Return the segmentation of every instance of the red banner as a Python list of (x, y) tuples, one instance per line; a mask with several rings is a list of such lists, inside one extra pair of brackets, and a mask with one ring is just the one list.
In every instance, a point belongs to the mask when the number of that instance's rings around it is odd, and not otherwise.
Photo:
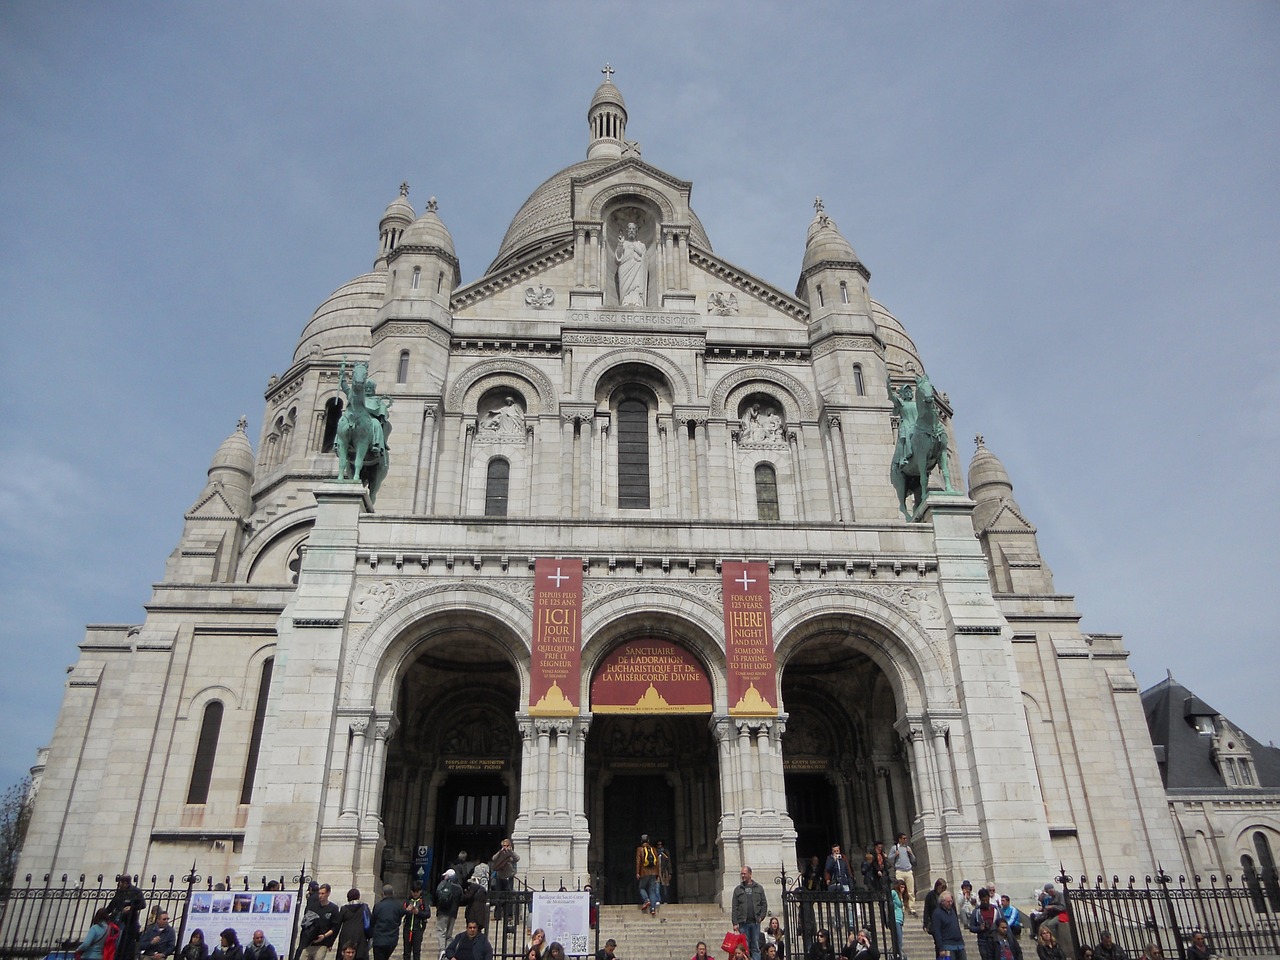
[(737, 716), (772, 716), (777, 714), (776, 665), (771, 620), (768, 565), (762, 562), (752, 563), (722, 562), (722, 588), (724, 603), (725, 641), (729, 714)]
[(581, 562), (573, 560), (540, 559), (535, 560), (534, 625), (532, 646), (529, 714), (533, 716), (576, 716), (579, 712), (582, 590), (583, 582)]
[(709, 714), (712, 710), (711, 684), (704, 669), (695, 656), (674, 642), (654, 639), (628, 641), (610, 652), (597, 669), (591, 684), (591, 709), (593, 713), (651, 714)]

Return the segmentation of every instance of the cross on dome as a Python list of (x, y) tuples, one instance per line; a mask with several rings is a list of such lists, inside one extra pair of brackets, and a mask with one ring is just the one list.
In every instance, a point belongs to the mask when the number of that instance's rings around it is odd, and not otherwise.
[(605, 77), (605, 82), (612, 83), (612, 75), (615, 71), (608, 62), (607, 62), (605, 67), (600, 71)]
[(821, 215), (825, 209), (821, 196), (816, 196), (813, 204), (815, 211), (815, 213)]
[(402, 181), (399, 188), (400, 196), (407, 198), (409, 191), (409, 185), (406, 181)]
[(984, 436), (981, 434), (977, 434), (974, 439), (976, 447), (980, 448), (984, 447)]

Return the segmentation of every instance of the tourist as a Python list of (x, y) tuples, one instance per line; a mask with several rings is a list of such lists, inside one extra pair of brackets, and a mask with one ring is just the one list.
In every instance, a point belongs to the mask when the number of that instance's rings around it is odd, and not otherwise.
[(845, 960), (878, 960), (881, 952), (872, 944), (869, 933), (865, 928), (849, 932), (847, 944), (841, 951), (841, 957)]
[(960, 898), (956, 901), (957, 915), (962, 926), (967, 929), (972, 914), (977, 905), (977, 900), (973, 893), (972, 883), (967, 879), (962, 881)]
[(776, 943), (766, 940), (762, 948), (761, 953), (762, 960), (778, 960), (778, 952)]
[(1094, 948), (1089, 945), (1082, 945), (1080, 952), (1079, 960), (1094, 960)]
[(140, 890), (133, 885), (131, 877), (125, 872), (116, 876), (117, 888), (107, 906), (112, 919), (119, 927), (119, 933), (116, 945), (116, 957), (131, 959), (136, 956), (139, 936), (139, 922), (146, 905), (145, 900)]
[[(421, 882), (415, 880), (411, 885), (409, 897), (402, 904), (404, 947), (404, 960), (420, 960), (422, 942), (426, 935), (427, 922), (431, 916), (430, 907), (424, 895)], [(377, 925), (377, 908), (381, 903), (375, 907), (375, 929)]]
[(903, 896), (904, 908), (915, 917), (914, 868), (917, 860), (905, 833), (900, 832), (895, 839), (895, 843), (888, 853), (888, 859), (893, 871), (893, 879), (904, 881), (905, 889)]
[(906, 893), (906, 886), (904, 881), (900, 879), (895, 879), (890, 890), (890, 895), (893, 909), (894, 931), (894, 953), (901, 960), (905, 960), (903, 949), (903, 926), (905, 917), (904, 904)]
[(923, 928), (925, 932), (932, 933), (931, 923), (932, 917), (938, 905), (941, 894), (947, 890), (947, 882), (942, 878), (937, 878), (930, 892), (924, 897), (923, 914)]
[(156, 913), (153, 923), (144, 931), (140, 940), (141, 960), (162, 960), (174, 954), (177, 946), (176, 939), (176, 932), (170, 923), (168, 913), (161, 909)]
[(1066, 960), (1063, 949), (1059, 946), (1052, 930), (1042, 926), (1039, 932), (1037, 946), (1037, 960)]
[(546, 936), (544, 928), (536, 928), (533, 933), (531, 939), (531, 949), (536, 951), (538, 960), (542, 960), (541, 959), (546, 949)]
[(1114, 941), (1110, 932), (1104, 929), (1100, 932), (1098, 944), (1094, 950), (1094, 956), (1099, 960), (1128, 960), (1126, 952)]
[(198, 928), (193, 930), (190, 935), (188, 944), (182, 949), (178, 956), (180, 960), (209, 960), (209, 950), (202, 930)]
[(250, 944), (244, 947), (243, 952), (244, 960), (278, 960), (278, 954), (275, 948), (267, 939), (264, 930), (258, 929), (253, 932)]
[(705, 941), (698, 941), (695, 947), (695, 951), (690, 960), (708, 960), (708, 948)]
[(945, 891), (940, 894), (938, 905), (931, 918), (931, 931), (938, 956), (947, 951), (954, 960), (966, 960), (966, 949), (959, 916), (956, 911), (955, 899), (951, 891)]
[(441, 952), (452, 940), (457, 913), (462, 897), (462, 890), (456, 878), (456, 871), (451, 868), (445, 871), (435, 891), (438, 948)]
[(604, 945), (595, 955), (595, 960), (615, 960), (615, 954), (617, 943), (615, 939), (609, 938)]
[(239, 942), (237, 933), (234, 928), (228, 927), (221, 932), (219, 945), (214, 950), (211, 955), (211, 960), (243, 960), (243, 950)]
[(993, 960), (1023, 960), (1023, 954), (1020, 944), (1017, 939), (1012, 933), (1008, 920), (1001, 915), (991, 939), (993, 947)]
[(399, 941), (399, 933), (402, 920), (406, 922), (406, 958), (411, 950), (410, 939), (420, 940), (420, 935), (416, 938), (412, 938), (409, 932), (410, 922), (416, 918), (417, 908), (410, 909), (394, 895), (394, 887), (385, 883), (382, 889), (383, 896), (369, 914), (369, 941), (374, 960), (389, 960)]
[(370, 926), (370, 908), (361, 901), (360, 889), (350, 888), (347, 894), (347, 902), (339, 911), (339, 931), (337, 939), (344, 947), (349, 944), (356, 946), (356, 960), (368, 960), (368, 933)]
[(337, 941), (337, 935), (340, 925), (340, 912), (338, 906), (330, 901), (331, 887), (328, 883), (319, 885), (316, 889), (314, 902), (309, 899), (300, 929), (300, 942), (304, 945), (303, 952), (308, 960), (323, 960)]
[(563, 945), (557, 941), (553, 941), (549, 946), (546, 953), (546, 960), (566, 960), (566, 954)]
[(464, 907), (464, 917), (467, 923), (475, 922), (482, 934), (488, 930), (489, 912), (488, 891), (479, 878), (474, 878), (468, 882), (461, 901)]
[(776, 916), (771, 916), (764, 931), (764, 942), (766, 946), (772, 944), (775, 948), (776, 956), (781, 960), (786, 957), (787, 952), (786, 945), (786, 937), (779, 920)]
[(763, 887), (752, 879), (752, 869), (748, 866), (743, 866), (740, 872), (741, 883), (733, 890), (731, 902), (731, 917), (735, 930), (745, 936), (752, 960), (760, 960), (760, 937), (761, 923), (768, 914), (767, 898)]
[(665, 903), (671, 903), (670, 888), (673, 878), (673, 864), (669, 853), (664, 846), (664, 842), (659, 840), (656, 845), (659, 873), (659, 880), (658, 885), (660, 902)]
[(76, 955), (83, 960), (102, 960), (104, 947), (110, 919), (110, 911), (106, 908), (101, 908), (94, 914), (92, 923), (84, 939), (76, 949)]
[(806, 955), (806, 960), (833, 960), (835, 954), (830, 931), (826, 929), (819, 929)]
[(1010, 897), (1006, 894), (1000, 896), (1000, 903), (1001, 913), (1008, 923), (1011, 933), (1015, 939), (1020, 939), (1022, 932), (1022, 913), (1011, 904)]
[(990, 940), (995, 931), (997, 922), (1002, 916), (999, 907), (991, 902), (990, 892), (984, 887), (978, 890), (979, 903), (969, 917), (968, 930), (976, 934), (980, 957), (984, 960), (993, 960), (994, 945)]
[[(464, 932), (457, 934), (446, 948), (443, 955), (448, 960), (493, 960), (492, 948), (478, 924), (473, 919), (467, 919)], [(562, 948), (560, 960), (564, 960)]]
[(1144, 952), (1143, 956), (1143, 960), (1164, 960), (1164, 955), (1161, 947), (1155, 943), (1149, 943)]
[(1208, 945), (1206, 936), (1202, 931), (1196, 930), (1192, 936), (1192, 942), (1188, 948), (1187, 953), (1188, 960), (1208, 960), (1213, 954), (1212, 948)]
[(647, 834), (642, 834), (635, 852), (635, 870), (641, 911), (648, 911), (650, 915), (654, 915), (660, 902), (659, 877), (659, 867), (657, 851), (650, 842)]

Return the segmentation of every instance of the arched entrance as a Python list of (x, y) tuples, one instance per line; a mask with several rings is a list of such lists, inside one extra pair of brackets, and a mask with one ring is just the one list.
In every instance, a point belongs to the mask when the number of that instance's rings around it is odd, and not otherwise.
[[(446, 866), (464, 850), (470, 862), (487, 861), (510, 832), (519, 811), (520, 742), (515, 719), (520, 689), (518, 676), (505, 651), (480, 633), (456, 632), (446, 642), (438, 638), (425, 648), (403, 674), (397, 699), (398, 732), (389, 745), (383, 811), (386, 839), (382, 865), (383, 879), (418, 878), (432, 884)], [(429, 847), (429, 862), (420, 854)]]
[(781, 741), (787, 806), (797, 832), (797, 858), (802, 864), (815, 854), (824, 859), (832, 844), (840, 842), (857, 868), (863, 853), (879, 839), (889, 845), (898, 830), (910, 833), (914, 812), (907, 766), (907, 747), (894, 728), (897, 710), (889, 678), (870, 658), (848, 645), (847, 639), (815, 637), (803, 642), (785, 664), (781, 684), (788, 721)]
[(711, 710), (711, 687), (705, 667), (695, 655), (675, 642), (646, 638), (624, 642), (611, 650), (596, 667), (591, 684), (592, 725), (586, 741), (586, 802), (591, 834), (589, 861), (602, 899), (609, 903), (636, 903), (635, 854), (642, 833), (664, 844), (673, 862), (673, 876), (667, 901), (709, 902), (717, 895), (719, 855), (716, 836), (720, 818), (719, 758), (707, 723)]

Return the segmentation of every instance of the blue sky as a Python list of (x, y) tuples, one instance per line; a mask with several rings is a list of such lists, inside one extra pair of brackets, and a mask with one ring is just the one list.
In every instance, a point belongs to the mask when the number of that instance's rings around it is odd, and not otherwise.
[(417, 210), (434, 194), (456, 241), (465, 282), (483, 273), (516, 209), (543, 178), (585, 155), (587, 102), (609, 60), (646, 160), (694, 184), (693, 203), (718, 254), (786, 289), (794, 288), (816, 193), (872, 272), (872, 291), (909, 329), (936, 384), (951, 396), (965, 464), (978, 431), (1007, 467), (1061, 592), (1076, 593), (1085, 631), (1123, 633), (1144, 688), (1172, 673), (1262, 741), (1280, 739), (1275, 618), (1277, 516), (1280, 259), (1280, 6), (1274, 4), (626, 3), (368, 4), (317, 2), (264, 4), (9, 2), (0, 9), (0, 292), (10, 411), (0, 422), (6, 465), (0, 480), (0, 727), (0, 782), (17, 780), (52, 733), (65, 675), (87, 622), (138, 622), (215, 449), (244, 412), (257, 438), (267, 377), (287, 367), (300, 329), (329, 292), (373, 263), (379, 215), (405, 179)]

